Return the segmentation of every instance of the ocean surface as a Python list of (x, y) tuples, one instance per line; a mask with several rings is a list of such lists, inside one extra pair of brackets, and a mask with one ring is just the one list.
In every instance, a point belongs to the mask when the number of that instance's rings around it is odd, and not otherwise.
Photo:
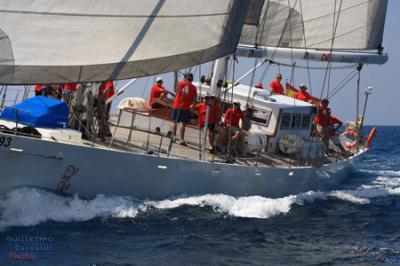
[(46, 191), (32, 188), (20, 188), (0, 196), (0, 265), (295, 265), (400, 265), (400, 127), (378, 127), (378, 133), (371, 149), (361, 162), (358, 169), (338, 190), (325, 192), (315, 191), (274, 199), (259, 197), (245, 197), (237, 198), (226, 195), (205, 195), (167, 199), (160, 201), (139, 201), (129, 197), (99, 195), (93, 199), (84, 199), (77, 196), (65, 197)]

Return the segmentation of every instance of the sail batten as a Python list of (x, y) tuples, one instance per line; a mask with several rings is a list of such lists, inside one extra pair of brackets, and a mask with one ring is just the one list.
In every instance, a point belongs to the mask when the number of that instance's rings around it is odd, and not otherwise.
[(242, 34), (240, 44), (268, 47), (306, 49), (337, 50), (377, 50), (381, 49), (382, 39), (387, 7), (387, 0), (342, 0), (338, 1), (332, 0), (270, 0), (265, 2), (261, 12), (258, 25), (245, 25)]
[(210, 61), (224, 56), (233, 52), (238, 42), (250, 0), (107, 0), (52, 0), (12, 1), (0, 0), (0, 84), (19, 84), (84, 82), (139, 77), (172, 71)]

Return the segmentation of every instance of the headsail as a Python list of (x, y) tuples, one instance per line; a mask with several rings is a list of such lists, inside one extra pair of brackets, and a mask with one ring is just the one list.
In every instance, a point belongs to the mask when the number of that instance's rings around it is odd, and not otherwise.
[(0, 0), (0, 84), (58, 83), (95, 81), (145, 76), (179, 69), (209, 61), (233, 52), (238, 42), (250, 0), (134, 0), (46, 0), (16, 1)]
[(258, 25), (245, 25), (242, 34), (240, 41), (241, 44), (275, 48), (305, 49), (316, 50), (333, 51), (362, 52), (366, 50), (371, 50), (380, 51), (382, 42), (387, 5), (387, 0), (270, 0), (265, 2), (261, 12)]

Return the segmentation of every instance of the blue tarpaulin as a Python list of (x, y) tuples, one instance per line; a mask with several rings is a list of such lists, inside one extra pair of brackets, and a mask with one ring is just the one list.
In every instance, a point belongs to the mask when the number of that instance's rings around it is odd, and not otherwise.
[(62, 101), (55, 99), (42, 96), (38, 96), (26, 100), (15, 105), (10, 107), (5, 108), (3, 112), (1, 113), (0, 118), (6, 120), (14, 121), (18, 120), (18, 124), (19, 123), (33, 127), (60, 128), (66, 127), (68, 122), (69, 110), (68, 106)]

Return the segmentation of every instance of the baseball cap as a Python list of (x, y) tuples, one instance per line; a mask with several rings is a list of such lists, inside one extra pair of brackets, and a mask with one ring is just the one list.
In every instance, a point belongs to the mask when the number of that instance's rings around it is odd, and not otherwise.
[(307, 87), (304, 83), (300, 83), (302, 84), (299, 84), (299, 88), (302, 88), (307, 89)]

